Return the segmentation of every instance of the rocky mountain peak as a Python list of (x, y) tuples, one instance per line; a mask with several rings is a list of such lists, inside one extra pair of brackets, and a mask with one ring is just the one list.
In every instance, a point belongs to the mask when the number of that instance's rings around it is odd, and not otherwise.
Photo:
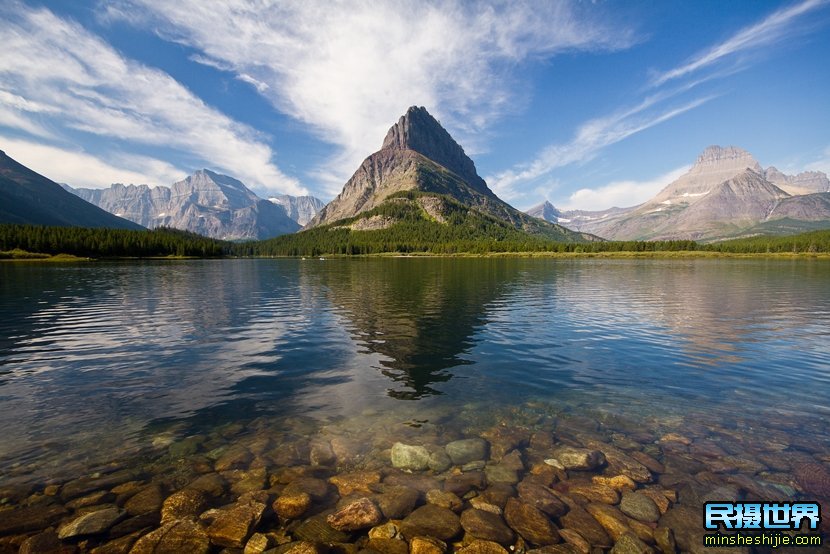
[(691, 171), (693, 172), (724, 171), (740, 171), (749, 167), (759, 173), (763, 171), (760, 165), (749, 152), (741, 148), (733, 146), (722, 147), (717, 145), (713, 145), (706, 148), (698, 157)]
[(412, 106), (407, 111), (388, 132), (384, 140), (381, 150), (413, 150), (434, 161), (460, 176), (469, 184), (477, 188), (486, 186), (483, 181), (478, 175), (473, 161), (467, 156), (463, 149), (428, 111), (423, 107)]

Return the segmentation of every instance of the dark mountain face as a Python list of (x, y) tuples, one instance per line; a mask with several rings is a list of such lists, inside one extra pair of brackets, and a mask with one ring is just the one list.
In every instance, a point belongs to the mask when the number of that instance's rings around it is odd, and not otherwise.
[(58, 184), (22, 165), (0, 151), (0, 223), (34, 224), (38, 225), (128, 229), (142, 229), (140, 225), (109, 213), (66, 191)]
[(260, 198), (241, 182), (231, 177), (203, 169), (169, 187), (155, 187), (115, 184), (108, 189), (68, 189), (79, 196), (114, 214), (130, 219), (150, 228), (165, 226), (186, 230), (214, 238), (229, 240), (263, 239), (297, 231), (301, 226), (289, 217), (284, 207)]
[[(341, 193), (312, 219), (307, 228), (331, 224), (344, 219), (352, 218), (382, 205), (392, 196), (405, 191), (414, 191), (446, 196), (468, 208), (492, 217), (517, 229), (533, 234), (563, 240), (590, 240), (590, 236), (574, 233), (560, 226), (538, 220), (520, 212), (497, 197), (476, 172), (475, 165), (437, 120), (421, 107), (411, 107), (388, 132), (381, 149), (367, 158), (345, 185)], [(421, 201), (426, 218), (437, 221), (445, 218), (430, 207), (440, 206), (441, 202)], [(395, 223), (387, 220), (387, 226)]]

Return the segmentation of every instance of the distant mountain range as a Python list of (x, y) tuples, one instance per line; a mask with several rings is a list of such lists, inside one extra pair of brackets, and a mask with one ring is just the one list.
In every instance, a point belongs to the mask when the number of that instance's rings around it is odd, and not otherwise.
[(773, 166), (764, 170), (751, 154), (740, 148), (711, 146), (706, 148), (689, 171), (668, 185), (652, 199), (638, 206), (600, 211), (560, 211), (547, 201), (527, 211), (529, 215), (564, 225), (572, 229), (596, 234), (610, 240), (658, 240), (687, 239), (709, 241), (762, 234), (782, 235), (822, 228), (830, 228), (830, 182), (824, 173), (812, 171), (788, 177)]
[(283, 195), (266, 200), (261, 199), (241, 182), (231, 177), (202, 169), (185, 179), (175, 183), (171, 187), (159, 186), (113, 184), (109, 189), (74, 188), (63, 184), (66, 190), (109, 212), (149, 228), (164, 226), (191, 231), (209, 237), (227, 240), (263, 239), (298, 231), (322, 205), (315, 197), (296, 197)]
[(394, 227), (406, 221), (430, 221), (440, 226), (467, 225), (486, 226), (564, 241), (582, 241), (596, 238), (585, 234), (573, 232), (559, 225), (532, 218), (509, 205), (496, 196), (477, 173), (474, 163), (465, 153), (463, 149), (425, 108), (412, 106), (389, 130), (380, 150), (369, 156), (346, 183), (341, 193), (318, 213), (307, 225), (308, 229), (328, 225), (345, 226), (353, 230), (380, 230)]
[(103, 228), (134, 229), (142, 229), (140, 225), (113, 215), (67, 192), (56, 183), (24, 166), (0, 151), (0, 223), (9, 223), (60, 226), (73, 226)]

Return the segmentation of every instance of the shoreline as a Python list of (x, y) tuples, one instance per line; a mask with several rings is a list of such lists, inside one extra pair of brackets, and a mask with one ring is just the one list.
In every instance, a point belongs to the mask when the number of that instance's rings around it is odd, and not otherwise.
[(292, 259), (309, 260), (330, 259), (404, 258), (535, 258), (568, 259), (596, 258), (607, 259), (770, 259), (801, 259), (824, 260), (830, 259), (830, 253), (787, 252), (783, 253), (737, 253), (710, 251), (619, 251), (617, 252), (500, 252), (478, 253), (455, 253), (451, 254), (423, 252), (409, 253), (391, 252), (367, 254), (323, 254), (315, 256), (234, 256), (212, 257), (182, 256), (124, 257), (85, 257), (63, 254), (54, 255), (31, 253), (27, 256), (15, 257), (0, 257), (0, 262), (23, 263), (55, 263), (129, 261), (149, 260), (162, 261), (223, 260), (250, 259)]

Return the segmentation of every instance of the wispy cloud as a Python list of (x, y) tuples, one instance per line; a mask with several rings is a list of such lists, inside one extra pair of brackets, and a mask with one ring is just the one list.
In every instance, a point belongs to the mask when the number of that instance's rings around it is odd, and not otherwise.
[[(736, 59), (739, 53), (783, 40), (799, 30), (795, 25), (800, 16), (827, 4), (830, 0), (804, 0), (798, 4), (776, 11), (758, 23), (742, 29), (727, 40), (705, 50), (690, 61), (671, 70), (656, 74), (647, 84), (648, 96), (631, 108), (619, 110), (609, 115), (592, 119), (582, 124), (568, 143), (551, 145), (541, 150), (534, 159), (487, 178), (494, 191), (508, 199), (522, 198), (528, 195), (527, 184), (534, 184), (534, 192), (544, 191), (549, 194), (557, 189), (557, 182), (548, 177), (554, 170), (571, 164), (589, 161), (605, 148), (702, 105), (717, 97), (717, 95), (700, 96), (683, 104), (670, 106), (668, 101), (695, 89), (706, 82), (725, 78), (751, 65), (752, 61), (744, 58)], [(623, 191), (646, 190), (653, 182), (640, 186), (633, 182), (618, 181), (596, 189), (583, 189), (569, 200), (574, 204), (612, 207)], [(695, 73), (704, 68), (710, 68), (728, 58), (736, 62), (728, 67), (721, 67), (696, 78)], [(607, 194), (610, 201), (600, 201), (600, 194)]]
[(379, 147), (389, 125), (412, 104), (425, 105), (465, 143), (507, 111), (515, 109), (510, 76), (518, 63), (571, 50), (612, 50), (628, 46), (635, 38), (630, 30), (604, 20), (598, 7), (570, 2), (513, 2), (461, 3), (448, 0), (413, 0), (338, 2), (315, 0), (269, 4), (239, 0), (212, 4), (207, 10), (200, 0), (123, 0), (109, 6), (106, 17), (126, 19), (141, 27), (152, 21), (161, 35), (199, 50), (198, 62), (233, 70), (239, 78), (251, 83), (282, 112), (310, 126), (324, 140), (339, 147), (339, 154), (318, 173), (337, 189), (366, 155)]
[(725, 41), (711, 47), (695, 56), (688, 62), (675, 68), (655, 75), (651, 84), (656, 87), (669, 81), (683, 77), (745, 51), (776, 43), (788, 37), (794, 32), (796, 20), (807, 13), (820, 7), (828, 5), (828, 0), (806, 0), (799, 3), (777, 11), (757, 23), (742, 29)]
[(714, 96), (699, 98), (678, 106), (664, 109), (660, 111), (645, 112), (663, 97), (652, 96), (632, 108), (586, 122), (579, 128), (571, 141), (547, 147), (529, 164), (488, 177), (487, 181), (498, 195), (509, 199), (520, 197), (523, 193), (518, 189), (519, 185), (539, 179), (554, 170), (571, 164), (591, 160), (604, 148), (691, 110), (711, 100)]
[(104, 188), (115, 182), (142, 184), (169, 184), (184, 177), (184, 173), (168, 163), (152, 158), (133, 155), (121, 155), (108, 162), (88, 153), (7, 136), (0, 134), (0, 145), (7, 154), (22, 164), (43, 174), (50, 179), (78, 187)]
[(654, 196), (669, 183), (675, 180), (688, 171), (691, 166), (686, 165), (651, 179), (640, 181), (631, 180), (615, 181), (598, 188), (585, 188), (575, 191), (565, 200), (556, 204), (560, 209), (569, 210), (603, 210), (614, 207), (630, 207), (643, 203)]
[[(0, 124), (37, 136), (51, 135), (57, 143), (69, 143), (68, 138), (78, 131), (121, 141), (126, 144), (171, 148), (194, 164), (206, 165), (229, 173), (252, 185), (295, 194), (306, 192), (296, 180), (283, 174), (272, 160), (274, 153), (264, 139), (253, 129), (233, 120), (205, 103), (169, 75), (122, 56), (108, 44), (76, 23), (63, 19), (46, 9), (32, 9), (14, 1), (0, 5), (0, 43), (2, 47), (0, 58)], [(112, 158), (98, 156), (95, 165), (121, 181), (147, 180), (158, 176), (158, 171), (143, 175), (129, 170), (119, 174)], [(97, 178), (78, 164), (68, 164), (78, 169), (77, 174), (58, 177), (76, 185), (87, 185)], [(50, 177), (63, 170), (54, 163), (38, 167)], [(75, 149), (53, 146), (63, 151), (66, 159), (78, 159)], [(163, 174), (170, 173), (171, 165), (156, 159), (156, 168), (164, 166)], [(49, 121), (49, 132), (40, 124)], [(85, 160), (92, 162), (91, 155), (83, 154)], [(33, 151), (30, 157), (39, 158)]]

